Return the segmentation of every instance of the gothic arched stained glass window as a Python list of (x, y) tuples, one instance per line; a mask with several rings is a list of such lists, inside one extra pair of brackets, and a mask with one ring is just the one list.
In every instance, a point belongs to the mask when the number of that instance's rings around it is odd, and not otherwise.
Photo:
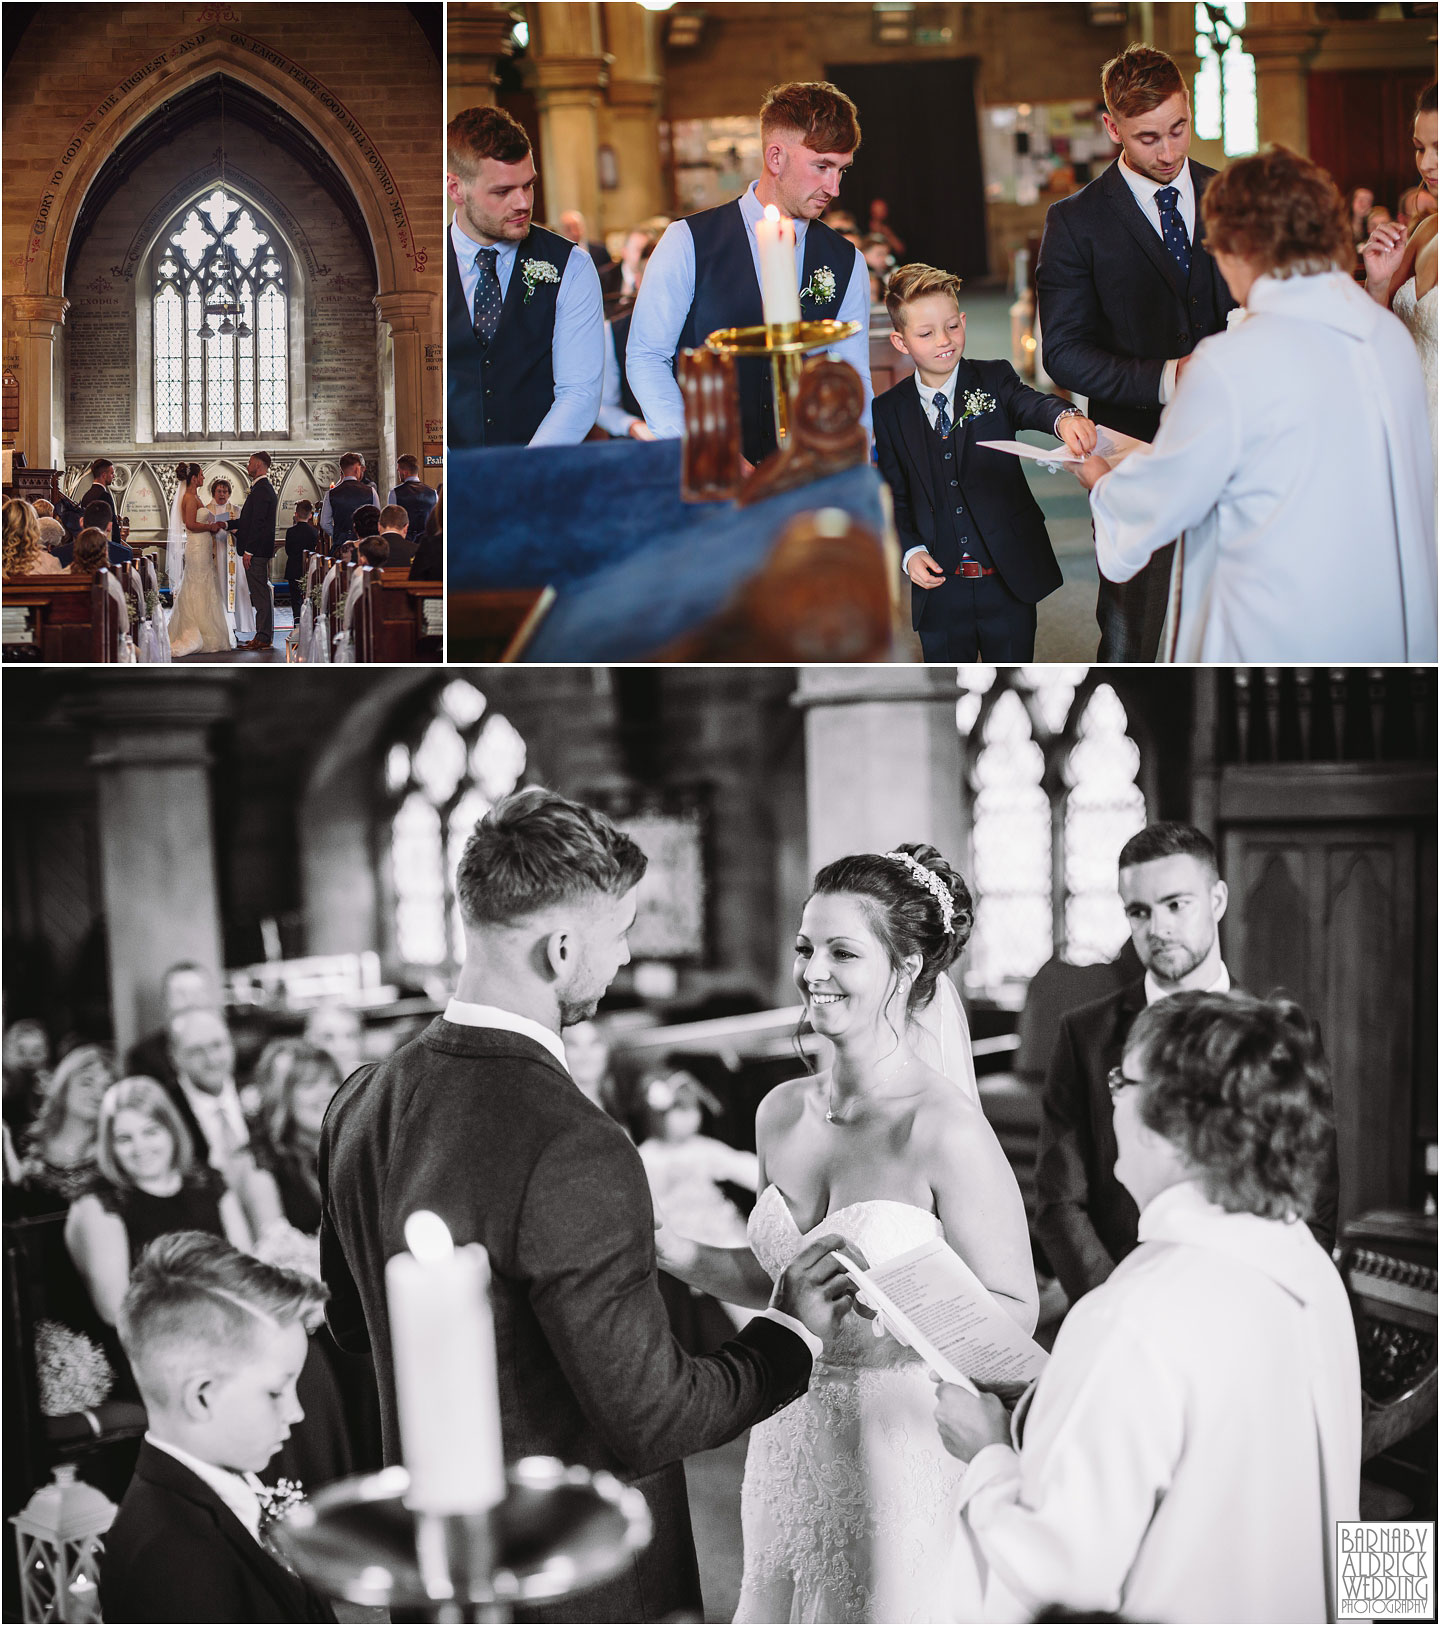
[(438, 690), (427, 721), (422, 718), (406, 740), (391, 744), (385, 762), (385, 785), (393, 809), (390, 826), (390, 879), (395, 899), (396, 953), (407, 966), (448, 972), (464, 958), (464, 939), (455, 892), (455, 874), (467, 837), (492, 804), (515, 788), (525, 772), (526, 748), (523, 739), (503, 715), (489, 710), (485, 696), (470, 682), (457, 677)]
[(244, 434), (284, 435), (289, 433), (288, 356), (288, 266), (280, 236), (255, 208), (218, 188), (184, 208), (161, 234), (156, 254), (153, 304), (154, 428), (156, 437), (211, 438)]

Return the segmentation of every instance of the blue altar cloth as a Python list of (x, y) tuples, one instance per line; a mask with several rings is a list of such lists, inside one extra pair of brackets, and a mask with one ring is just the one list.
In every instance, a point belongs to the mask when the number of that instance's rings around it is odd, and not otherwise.
[(680, 442), (610, 441), (563, 448), (506, 448), (449, 452), (446, 500), (447, 572), (450, 592), (554, 586), (558, 598), (521, 658), (533, 662), (598, 662), (639, 660), (712, 618), (762, 565), (783, 529), (795, 515), (823, 507), (839, 507), (881, 537), (885, 526), (878, 472), (867, 464), (742, 509), (731, 503), (683, 503), (680, 498)]

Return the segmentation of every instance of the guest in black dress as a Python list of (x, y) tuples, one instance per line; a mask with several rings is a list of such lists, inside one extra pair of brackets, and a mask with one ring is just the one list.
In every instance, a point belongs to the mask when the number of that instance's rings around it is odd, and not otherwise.
[[(261, 1093), (261, 1120), (254, 1138), (255, 1160), (274, 1177), (288, 1223), (318, 1247), (321, 1210), (318, 1176), (318, 1144), (325, 1113), (342, 1080), (340, 1066), (329, 1049), (297, 1039), (268, 1046), (254, 1080)], [(301, 1376), (298, 1394), (313, 1424), (323, 1414), (331, 1417), (330, 1427), (298, 1430), (280, 1451), (276, 1471), (312, 1486), (359, 1471), (378, 1470), (382, 1465), (378, 1392), (372, 1358), (342, 1352), (324, 1325), (311, 1336), (311, 1358)], [(341, 1415), (332, 1414), (337, 1394)]]

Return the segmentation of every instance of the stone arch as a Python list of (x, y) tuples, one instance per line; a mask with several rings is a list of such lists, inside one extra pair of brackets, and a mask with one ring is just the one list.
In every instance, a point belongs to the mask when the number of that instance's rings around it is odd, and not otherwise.
[(168, 98), (218, 71), (264, 96), (326, 147), (362, 212), (375, 261), (379, 294), (418, 290), (427, 255), (415, 240), (399, 185), (376, 146), (344, 104), (325, 85), (277, 49), (237, 28), (211, 23), (170, 45), (109, 91), (71, 137), (40, 201), (25, 258), (23, 287), (26, 294), (62, 298), (69, 245), (85, 198), (115, 147), (143, 125)]

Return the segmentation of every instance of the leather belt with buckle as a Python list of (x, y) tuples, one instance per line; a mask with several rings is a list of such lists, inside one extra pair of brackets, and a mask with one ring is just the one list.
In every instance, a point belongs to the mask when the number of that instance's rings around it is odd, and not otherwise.
[(966, 578), (977, 578), (995, 574), (995, 570), (990, 567), (982, 567), (977, 560), (962, 560), (956, 575)]

